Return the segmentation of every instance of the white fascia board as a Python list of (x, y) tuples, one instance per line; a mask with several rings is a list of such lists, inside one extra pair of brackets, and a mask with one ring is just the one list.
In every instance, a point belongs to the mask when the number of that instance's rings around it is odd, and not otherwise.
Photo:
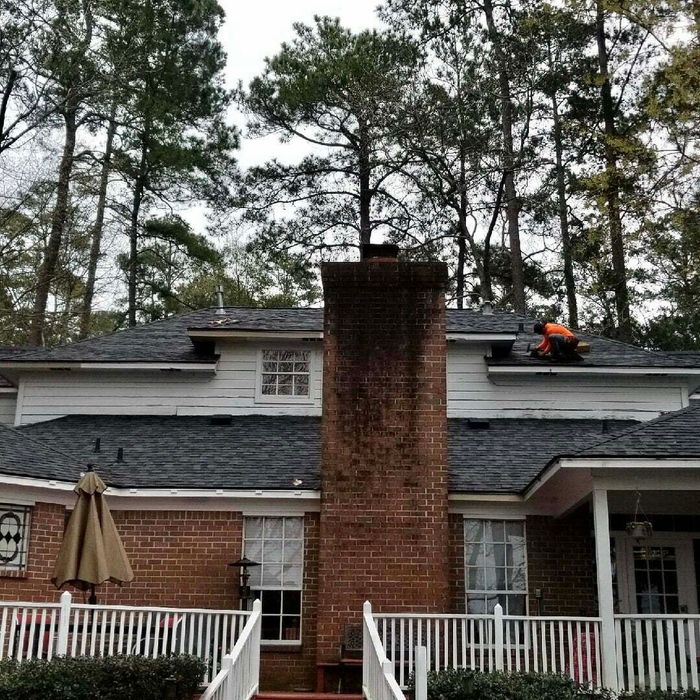
[(129, 370), (162, 371), (207, 372), (216, 373), (216, 363), (179, 363), (157, 362), (49, 362), (16, 362), (0, 362), (0, 368), (8, 368), (27, 371), (50, 369), (48, 370), (77, 370), (81, 369), (94, 370)]
[[(302, 339), (319, 340), (323, 339), (323, 331), (263, 331), (236, 329), (194, 330), (188, 331), (189, 336), (195, 338), (230, 338), (273, 339)], [(499, 341), (514, 342), (517, 338), (517, 334), (451, 332), (446, 334), (446, 340), (451, 341), (474, 342), (495, 342)]]
[(16, 394), (18, 391), (17, 387), (12, 386), (14, 387), (0, 387), (0, 394)]
[[(234, 489), (203, 489), (181, 488), (132, 488), (108, 487), (106, 494), (116, 498), (157, 498), (184, 499), (188, 498), (205, 499), (215, 498), (220, 499), (244, 499), (248, 500), (267, 499), (320, 500), (320, 492), (308, 489), (281, 489), (277, 490), (251, 489), (238, 490)], [(75, 482), (7, 475), (0, 475), (0, 485), (19, 486), (60, 491), (72, 491), (75, 487)]]
[(192, 338), (244, 338), (263, 339), (267, 340), (272, 339), (278, 339), (285, 340), (294, 339), (307, 340), (319, 340), (323, 338), (323, 332), (319, 331), (265, 331), (230, 329), (225, 329), (221, 329), (205, 330), (201, 331), (195, 330), (188, 331), (188, 335)]
[(574, 375), (607, 374), (653, 376), (661, 377), (670, 375), (679, 376), (689, 376), (700, 375), (700, 368), (682, 368), (676, 367), (662, 368), (626, 367), (566, 366), (558, 365), (554, 367), (548, 366), (518, 365), (488, 365), (488, 374), (518, 374), (553, 375), (563, 374)]
[(502, 341), (509, 342), (517, 340), (517, 334), (499, 333), (479, 333), (457, 332), (449, 332), (445, 335), (448, 341), (475, 342), (493, 342)]
[(523, 497), (517, 494), (485, 493), (453, 493), (448, 496), (448, 502), (481, 502), (504, 503), (519, 503), (523, 502)]

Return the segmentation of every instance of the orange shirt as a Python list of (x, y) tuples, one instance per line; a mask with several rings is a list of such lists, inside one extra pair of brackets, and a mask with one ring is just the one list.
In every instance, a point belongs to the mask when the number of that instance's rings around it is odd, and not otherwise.
[(559, 334), (569, 338), (576, 338), (575, 334), (569, 329), (562, 325), (550, 322), (545, 324), (543, 330), (544, 339), (536, 349), (546, 353), (550, 352), (551, 348), (549, 336), (553, 334)]

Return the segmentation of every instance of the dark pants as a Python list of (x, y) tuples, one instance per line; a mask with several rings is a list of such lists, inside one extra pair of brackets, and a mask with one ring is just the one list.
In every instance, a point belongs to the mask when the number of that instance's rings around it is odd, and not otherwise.
[(550, 353), (553, 358), (569, 358), (574, 356), (579, 340), (573, 337), (568, 337), (561, 334), (551, 334), (548, 338), (551, 348)]

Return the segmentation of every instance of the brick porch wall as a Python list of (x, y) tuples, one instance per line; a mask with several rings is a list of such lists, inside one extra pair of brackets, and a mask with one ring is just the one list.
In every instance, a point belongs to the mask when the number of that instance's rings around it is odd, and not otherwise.
[[(236, 575), (226, 564), (239, 556), (241, 549), (242, 514), (228, 512), (157, 511), (112, 511), (135, 571), (135, 581), (120, 587), (107, 583), (98, 590), (98, 600), (110, 604), (149, 605), (214, 608), (237, 608)], [(564, 519), (531, 516), (527, 518), (528, 574), (531, 614), (537, 614), (536, 587), (542, 590), (543, 614), (578, 615), (596, 615), (596, 605), (593, 541), (589, 514), (584, 509)], [(267, 689), (313, 688), (317, 647), (319, 514), (307, 514), (305, 518), (305, 552), (302, 648), (292, 650), (264, 650), (260, 686)], [(38, 503), (33, 507), (27, 573), (22, 577), (0, 575), (0, 599), (12, 600), (57, 601), (59, 594), (49, 581), (62, 536), (66, 512), (62, 505)], [(449, 612), (464, 612), (463, 515), (451, 514), (449, 518)], [(407, 608), (406, 600), (387, 604), (386, 609)], [(379, 593), (370, 581), (367, 595), (374, 600)], [(395, 551), (397, 563), (406, 558)], [(435, 585), (442, 585), (438, 574)]]
[(542, 593), (542, 603), (541, 614), (547, 615), (584, 616), (597, 616), (597, 604), (594, 541), (591, 518), (587, 508), (583, 507), (566, 518), (558, 519), (528, 515), (526, 526), (530, 614), (538, 614), (538, 605), (534, 595), (538, 587)]

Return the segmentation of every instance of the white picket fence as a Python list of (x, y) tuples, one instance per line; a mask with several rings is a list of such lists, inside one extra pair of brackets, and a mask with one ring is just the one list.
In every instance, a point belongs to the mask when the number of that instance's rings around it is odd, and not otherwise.
[(405, 697), (394, 676), (394, 665), (387, 657), (385, 650), (372, 614), (372, 608), (370, 602), (365, 602), (363, 606), (363, 674), (362, 685), (364, 697), (368, 700), (405, 700)]
[(223, 657), (221, 670), (213, 679), (199, 700), (249, 700), (257, 693), (259, 685), (260, 648), (262, 610), (260, 600), (255, 600), (253, 606), (253, 610), (232, 651)]
[(493, 671), (558, 673), (567, 675), (582, 683), (595, 687), (600, 684), (600, 618), (503, 616), (501, 606), (497, 605), (493, 615), (401, 614), (380, 613), (374, 616), (381, 642), (401, 688), (405, 688), (415, 665), (415, 647), (425, 646), (427, 671), (451, 668), (463, 668), (485, 672)]
[(206, 682), (217, 675), (222, 665), (223, 656), (234, 646), (251, 614), (247, 611), (95, 605), (73, 603), (71, 593), (63, 592), (59, 603), (0, 602), (0, 658), (31, 659), (50, 659), (54, 656), (106, 656), (129, 654), (154, 657), (171, 653), (185, 653), (195, 655), (204, 660), (207, 666)]
[(640, 688), (667, 690), (690, 689), (700, 690), (699, 673), (700, 631), (700, 615), (615, 615), (615, 627), (618, 682), (621, 690)]

